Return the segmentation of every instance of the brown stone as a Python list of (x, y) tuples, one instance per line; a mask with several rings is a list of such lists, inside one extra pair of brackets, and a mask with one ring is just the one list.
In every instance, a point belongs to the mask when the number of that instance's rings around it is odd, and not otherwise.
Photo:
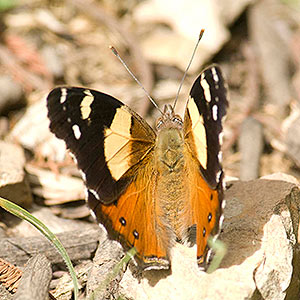
[(20, 146), (3, 141), (0, 141), (0, 196), (17, 204), (29, 207), (32, 201), (32, 197), (28, 183), (24, 173), (25, 158), (24, 151)]

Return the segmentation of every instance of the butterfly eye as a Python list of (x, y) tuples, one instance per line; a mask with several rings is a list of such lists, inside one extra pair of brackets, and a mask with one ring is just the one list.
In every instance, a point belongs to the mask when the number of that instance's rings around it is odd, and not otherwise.
[(179, 116), (175, 116), (172, 120), (172, 122), (177, 124), (181, 126), (183, 125), (183, 123), (180, 117)]

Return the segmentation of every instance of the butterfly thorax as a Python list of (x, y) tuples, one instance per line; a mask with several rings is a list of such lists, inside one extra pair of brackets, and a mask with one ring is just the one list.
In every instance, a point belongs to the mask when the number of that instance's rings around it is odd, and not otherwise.
[(186, 208), (184, 204), (186, 195), (187, 197), (186, 174), (186, 163), (184, 157), (185, 146), (184, 143), (184, 137), (181, 118), (177, 115), (175, 115), (171, 106), (165, 106), (164, 110), (165, 114), (158, 120), (157, 133), (155, 152), (155, 158), (156, 180), (156, 199), (160, 213), (158, 215), (160, 216), (162, 224), (172, 230), (171, 235), (175, 234), (176, 238), (180, 240), (183, 238), (183, 215)]
[(157, 168), (159, 173), (165, 176), (178, 173), (182, 169), (183, 165), (184, 136), (183, 133), (183, 122), (180, 116), (175, 114), (171, 105), (165, 105), (164, 110), (164, 114), (158, 119), (156, 127), (157, 131), (156, 145), (155, 152)]

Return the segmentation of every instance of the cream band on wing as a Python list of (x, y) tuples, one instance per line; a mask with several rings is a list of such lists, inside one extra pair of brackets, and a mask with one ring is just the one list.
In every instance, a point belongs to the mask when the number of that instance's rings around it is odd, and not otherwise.
[(211, 94), (210, 87), (206, 79), (204, 78), (205, 74), (204, 72), (201, 76), (200, 83), (200, 84), (202, 87), (203, 88), (206, 101), (209, 102), (211, 101)]
[(65, 102), (67, 98), (67, 89), (65, 88), (61, 88), (61, 93), (60, 102), (61, 104)]
[(216, 68), (215, 67), (211, 68), (211, 69), (214, 81), (217, 82), (219, 82), (219, 78), (217, 74)]
[(131, 137), (130, 128), (131, 130), (131, 114), (122, 107), (117, 109), (113, 120), (110, 126), (110, 128), (106, 128), (104, 132), (104, 153), (106, 160), (108, 168), (112, 176), (116, 181), (120, 179), (123, 174), (130, 168), (130, 144), (129, 144)]
[(199, 112), (194, 100), (192, 97), (189, 97), (187, 108), (188, 109), (191, 121), (192, 131), (194, 139), (197, 157), (202, 166), (206, 169), (207, 167), (207, 152), (206, 131), (204, 125), (204, 121), (202, 116)]
[(83, 99), (80, 105), (80, 107), (82, 119), (86, 119), (89, 118), (91, 111), (91, 107), (90, 107), (94, 100), (94, 96), (91, 94), (90, 90), (86, 90), (85, 89), (84, 94), (86, 94), (86, 95)]

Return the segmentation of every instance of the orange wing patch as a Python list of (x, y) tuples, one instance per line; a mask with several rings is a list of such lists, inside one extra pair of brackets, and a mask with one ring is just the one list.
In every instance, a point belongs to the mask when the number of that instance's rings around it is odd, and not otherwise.
[(132, 181), (117, 201), (109, 205), (105, 205), (98, 201), (93, 203), (97, 206), (93, 209), (98, 220), (109, 230), (111, 235), (121, 242), (121, 244), (127, 248), (135, 247), (137, 251), (137, 256), (145, 265), (148, 269), (157, 267), (162, 268), (169, 268), (169, 261), (167, 251), (160, 240), (157, 230), (158, 223), (156, 219), (154, 202), (152, 198), (152, 188), (150, 184), (151, 180), (144, 180), (148, 177), (143, 174), (137, 177), (136, 180)]
[(188, 161), (188, 168), (191, 182), (193, 187), (190, 191), (190, 205), (192, 212), (191, 225), (196, 225), (196, 232), (197, 254), (198, 263), (202, 263), (206, 257), (207, 251), (207, 240), (210, 235), (214, 235), (218, 233), (218, 225), (221, 212), (221, 208), (220, 204), (223, 196), (217, 188), (217, 190), (211, 189), (203, 178), (199, 170), (199, 165), (194, 158), (190, 157)]

